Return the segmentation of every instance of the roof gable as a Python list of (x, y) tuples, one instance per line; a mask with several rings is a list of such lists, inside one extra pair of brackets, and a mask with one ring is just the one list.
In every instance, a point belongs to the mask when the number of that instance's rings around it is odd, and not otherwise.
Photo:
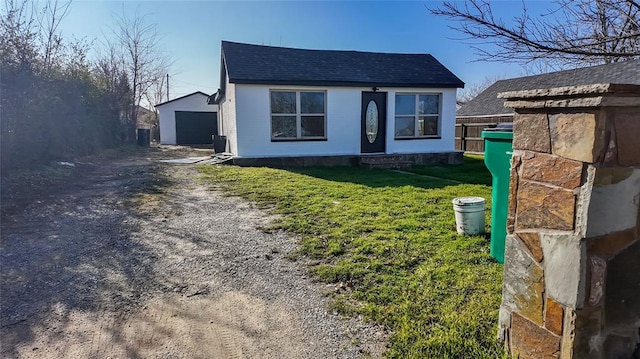
[(570, 86), (586, 85), (598, 83), (609, 83), (632, 84), (640, 85), (640, 60), (627, 60), (627, 61), (548, 73), (504, 80), (499, 80), (479, 94), (473, 99), (459, 108), (455, 116), (475, 116), (492, 115), (513, 114), (513, 109), (504, 107), (504, 99), (498, 99), (497, 94), (501, 92), (526, 90)]
[(153, 107), (159, 107), (164, 105), (170, 103), (177, 101), (196, 95), (200, 95), (205, 96), (208, 100), (209, 96), (210, 95), (204, 94), (206, 93), (199, 91), (197, 91), (192, 93), (173, 99), (156, 105)]
[(310, 50), (254, 45), (223, 41), (222, 46), (223, 62), (228, 74), (229, 82), (241, 84), (300, 85), (335, 86), (373, 86), (406, 87), (443, 87), (450, 88), (463, 87), (464, 83), (432, 56), (427, 54), (401, 54), (327, 50)]

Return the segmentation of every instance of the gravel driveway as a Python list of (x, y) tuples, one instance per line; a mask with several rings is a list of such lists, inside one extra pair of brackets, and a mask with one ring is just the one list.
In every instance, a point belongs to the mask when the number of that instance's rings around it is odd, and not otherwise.
[(185, 149), (154, 148), (121, 155), (118, 159), (90, 159), (70, 169), (76, 173), (74, 179), (49, 187), (24, 189), (8, 202), (4, 197), (1, 224), (0, 280), (1, 300), (0, 316), (1, 354), (3, 358), (353, 358), (365, 356), (380, 357), (384, 350), (385, 335), (379, 327), (329, 313), (327, 294), (333, 287), (311, 281), (306, 275), (305, 265), (285, 258), (298, 244), (295, 238), (282, 232), (268, 233), (259, 229), (271, 220), (268, 214), (237, 198), (226, 197), (198, 182), (195, 166), (160, 163), (159, 159), (194, 155)]

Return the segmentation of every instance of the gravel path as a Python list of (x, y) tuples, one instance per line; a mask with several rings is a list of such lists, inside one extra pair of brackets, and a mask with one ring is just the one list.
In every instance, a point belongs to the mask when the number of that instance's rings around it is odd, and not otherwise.
[(296, 239), (284, 233), (266, 233), (259, 229), (273, 219), (249, 203), (210, 190), (197, 180), (195, 166), (158, 163), (159, 159), (190, 155), (184, 150), (163, 148), (139, 152), (114, 160), (89, 161), (76, 168), (77, 178), (64, 184), (31, 191), (3, 214), (1, 224), (0, 279), (1, 299), (0, 316), (1, 354), (3, 358), (334, 358), (382, 357), (386, 337), (380, 327), (328, 313), (327, 293), (334, 288), (307, 279), (304, 265), (284, 258), (296, 247)]

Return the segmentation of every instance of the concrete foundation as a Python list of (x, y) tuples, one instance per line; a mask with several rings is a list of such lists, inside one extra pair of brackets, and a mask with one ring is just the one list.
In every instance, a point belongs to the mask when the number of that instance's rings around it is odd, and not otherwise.
[(294, 167), (323, 166), (358, 166), (363, 159), (390, 157), (399, 162), (409, 162), (415, 165), (453, 165), (462, 163), (463, 151), (452, 151), (450, 152), (429, 153), (407, 154), (379, 155), (358, 155), (336, 156), (316, 156), (294, 157), (279, 157), (249, 158), (237, 157), (232, 160), (234, 165), (244, 166), (281, 168)]

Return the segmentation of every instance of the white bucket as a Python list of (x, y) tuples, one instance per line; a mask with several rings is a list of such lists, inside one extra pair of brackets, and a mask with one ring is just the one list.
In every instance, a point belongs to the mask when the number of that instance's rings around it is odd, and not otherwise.
[(485, 199), (480, 197), (462, 197), (453, 199), (453, 204), (455, 215), (457, 232), (460, 234), (469, 235), (477, 235), (485, 233)]

